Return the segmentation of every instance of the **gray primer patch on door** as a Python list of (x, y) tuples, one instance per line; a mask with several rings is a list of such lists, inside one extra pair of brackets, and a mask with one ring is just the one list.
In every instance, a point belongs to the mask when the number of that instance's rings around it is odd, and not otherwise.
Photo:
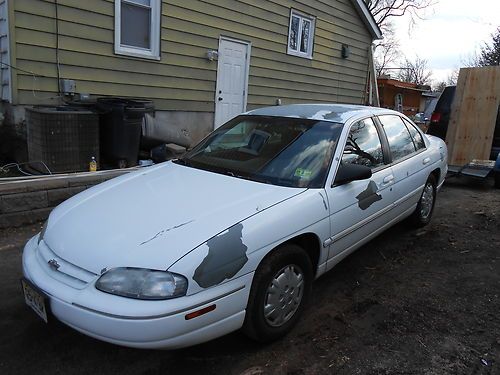
[(248, 260), (246, 255), (247, 247), (242, 241), (242, 233), (243, 225), (240, 223), (231, 227), (228, 231), (213, 238), (207, 241), (207, 245), (209, 250), (207, 255), (196, 269), (193, 278), (201, 287), (206, 288), (219, 284), (224, 280), (232, 277), (245, 265)]
[(366, 210), (368, 208), (374, 203), (382, 199), (381, 195), (377, 194), (378, 189), (376, 184), (372, 179), (368, 184), (367, 188), (358, 195), (356, 197), (358, 200), (358, 205), (362, 210)]

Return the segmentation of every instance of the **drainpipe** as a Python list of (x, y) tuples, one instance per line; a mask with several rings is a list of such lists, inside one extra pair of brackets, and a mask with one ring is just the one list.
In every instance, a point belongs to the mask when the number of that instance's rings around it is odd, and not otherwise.
[(57, 83), (58, 91), (58, 96), (61, 96), (60, 66), (59, 51), (59, 27), (58, 6), (58, 0), (54, 0), (55, 12), (55, 27), (56, 45), (55, 49), (56, 59)]
[(373, 45), (368, 47), (369, 70), (370, 79), (369, 88), (369, 105), (379, 107), (380, 105), (378, 88), (377, 83), (377, 78), (375, 66), (374, 62)]

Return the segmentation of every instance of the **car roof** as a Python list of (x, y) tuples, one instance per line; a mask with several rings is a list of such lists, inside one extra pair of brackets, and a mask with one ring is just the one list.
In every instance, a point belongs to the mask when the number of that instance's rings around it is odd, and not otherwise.
[(354, 116), (358, 117), (369, 116), (380, 114), (394, 113), (400, 115), (400, 113), (390, 110), (377, 107), (371, 107), (358, 105), (336, 104), (293, 104), (289, 105), (266, 107), (253, 110), (245, 113), (247, 115), (287, 117), (310, 119), (344, 123)]

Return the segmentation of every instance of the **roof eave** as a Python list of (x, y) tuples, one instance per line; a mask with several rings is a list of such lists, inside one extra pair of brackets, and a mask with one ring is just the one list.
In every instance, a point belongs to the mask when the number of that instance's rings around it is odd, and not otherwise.
[(352, 0), (353, 3), (358, 12), (369, 31), (372, 37), (372, 40), (378, 40), (383, 38), (382, 33), (375, 20), (373, 16), (369, 10), (366, 4), (363, 0)]

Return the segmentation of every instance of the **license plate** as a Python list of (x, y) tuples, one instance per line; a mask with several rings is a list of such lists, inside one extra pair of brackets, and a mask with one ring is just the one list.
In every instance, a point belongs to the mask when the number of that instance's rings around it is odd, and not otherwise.
[(27, 280), (23, 278), (21, 281), (24, 296), (26, 304), (33, 309), (38, 316), (48, 324), (48, 313), (47, 315), (48, 297), (44, 293), (37, 288)]

